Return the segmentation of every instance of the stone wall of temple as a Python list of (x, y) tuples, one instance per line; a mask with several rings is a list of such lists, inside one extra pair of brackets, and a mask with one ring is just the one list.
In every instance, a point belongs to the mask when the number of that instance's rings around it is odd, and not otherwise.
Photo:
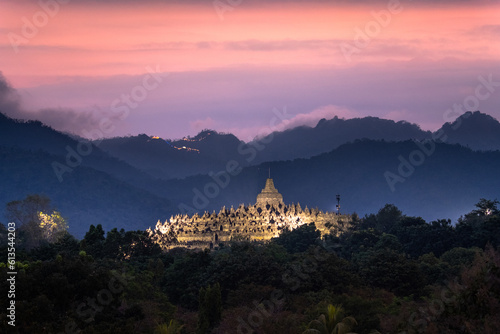
[(347, 215), (337, 215), (331, 212), (324, 212), (317, 209), (301, 208), (299, 204), (284, 205), (276, 202), (272, 204), (259, 203), (247, 206), (241, 205), (236, 209), (232, 207), (228, 209), (224, 207), (218, 212), (189, 215), (176, 215), (163, 223), (158, 222), (153, 230), (148, 230), (152, 238), (164, 249), (168, 249), (176, 247), (197, 248), (206, 248), (217, 247), (222, 243), (238, 240), (261, 241), (267, 241), (278, 236), (285, 229), (293, 230), (302, 225), (314, 222), (317, 228), (324, 234), (330, 233), (338, 235), (348, 228), (351, 217)]

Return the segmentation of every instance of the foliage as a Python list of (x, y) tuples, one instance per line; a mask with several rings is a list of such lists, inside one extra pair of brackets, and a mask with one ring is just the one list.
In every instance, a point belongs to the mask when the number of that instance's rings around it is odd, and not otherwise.
[(321, 235), (320, 231), (317, 230), (315, 225), (316, 224), (312, 223), (307, 225), (303, 225), (298, 228), (291, 231), (287, 230), (283, 231), (278, 238), (273, 240), (276, 244), (281, 245), (290, 253), (294, 253), (303, 252), (307, 250), (310, 246), (316, 244), (319, 239), (320, 239)]
[[(321, 239), (319, 232), (312, 223), (267, 243), (233, 242), (217, 250), (194, 251), (180, 248), (162, 252), (145, 231), (105, 230), (101, 224), (92, 225), (81, 241), (64, 230), (51, 229), (52, 234), (43, 234), (41, 227), (37, 246), (25, 231), (20, 237), (22, 241), (16, 253), (16, 329), (18, 333), (60, 333), (72, 326), (83, 333), (229, 333), (233, 332), (276, 333), (374, 333), (378, 330), (385, 333), (498, 333), (500, 328), (500, 287), (499, 218), (495, 201), (481, 200), (474, 211), (465, 215), (455, 227), (448, 219), (428, 223), (419, 217), (404, 216), (395, 206), (387, 205), (376, 214), (363, 217), (354, 228), (338, 237)], [(10, 205), (11, 218), (24, 225), (41, 218), (50, 227), (64, 221), (43, 197), (34, 196)], [(0, 263), (0, 290), (9, 291), (6, 263)], [(7, 258), (7, 244), (3, 243), (0, 247), (1, 258)], [(0, 332), (7, 332), (7, 323), (2, 322)], [(5, 308), (0, 314), (6, 320)], [(0, 233), (6, 235), (5, 226)]]
[(42, 212), (38, 212), (38, 220), (40, 221), (40, 225), (42, 236), (42, 238), (51, 243), (55, 242), (62, 236), (67, 232), (68, 227), (66, 221), (62, 218), (60, 212), (55, 211), (51, 214), (46, 214)]
[(416, 261), (409, 259), (402, 254), (390, 249), (375, 249), (360, 254), (353, 260), (359, 271), (360, 275), (369, 285), (385, 289), (399, 295), (405, 296), (416, 295), (420, 295), (424, 286), (425, 281), (418, 265)]
[[(48, 197), (40, 195), (29, 195), (23, 200), (18, 200), (10, 202), (6, 205), (6, 216), (9, 221), (17, 224), (19, 237), (18, 240), (27, 250), (40, 246), (44, 241), (45, 237), (51, 235), (50, 231), (53, 227), (50, 221), (50, 215), (47, 223), (43, 219), (45, 216), (44, 212), (49, 212), (53, 211), (50, 204), (50, 200)], [(65, 230), (65, 225), (64, 220), (61, 218), (54, 222), (56, 225), (56, 230)], [(55, 215), (61, 217), (58, 213), (54, 212)]]
[(217, 283), (213, 286), (209, 286), (205, 288), (201, 288), (199, 294), (199, 305), (198, 320), (197, 333), (202, 334), (207, 333), (216, 326), (220, 322), (222, 310), (221, 291), (220, 285)]
[(318, 319), (311, 321), (309, 325), (307, 330), (302, 333), (305, 334), (347, 334), (351, 333), (351, 331), (357, 324), (356, 320), (352, 316), (344, 317), (344, 309), (339, 305), (332, 305), (328, 305), (325, 313), (320, 315)]
[(498, 208), (499, 201), (495, 199), (496, 200), (490, 200), (483, 198), (481, 198), (479, 202), (475, 204), (476, 209), (466, 215), (466, 218), (477, 217), (484, 217), (498, 215), (500, 214), (500, 212)]

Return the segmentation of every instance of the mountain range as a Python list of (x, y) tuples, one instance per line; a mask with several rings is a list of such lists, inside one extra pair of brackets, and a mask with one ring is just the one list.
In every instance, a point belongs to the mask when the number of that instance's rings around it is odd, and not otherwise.
[(231, 134), (220, 134), (214, 131), (204, 130), (194, 137), (185, 138), (178, 140), (162, 139), (145, 135), (106, 139), (98, 141), (101, 149), (158, 178), (169, 179), (189, 176), (222, 169), (227, 161), (234, 160), (244, 167), (270, 161), (283, 161), (310, 157), (331, 151), (346, 143), (359, 139), (385, 140), (389, 141), (422, 140), (435, 138), (437, 134), (444, 133), (440, 137), (443, 142), (465, 146), (475, 150), (500, 150), (500, 122), (488, 115), (477, 111), (465, 113), (451, 123), (446, 123), (435, 132), (421, 130), (418, 125), (402, 121), (397, 122), (373, 117), (346, 119), (333, 118), (329, 120), (321, 119), (315, 127), (301, 126), (280, 132), (276, 131), (262, 138), (255, 139), (246, 144)]
[(221, 207), (255, 202), (255, 198), (262, 188), (269, 173), (287, 203), (293, 202), (326, 210), (335, 210), (335, 194), (341, 194), (341, 211), (347, 213), (356, 212), (361, 215), (377, 211), (387, 203), (393, 203), (409, 215), (420, 215), (427, 220), (446, 218), (456, 219), (471, 209), (480, 198), (499, 198), (500, 142), (500, 123), (491, 116), (478, 112), (467, 112), (451, 123), (446, 123), (436, 132), (424, 131), (414, 124), (370, 117), (353, 119), (323, 119), (314, 127), (303, 126), (271, 134), (248, 143), (243, 142), (233, 135), (204, 130), (194, 137), (171, 140), (147, 135), (113, 138), (90, 142), (59, 132), (36, 121), (18, 121), (0, 114), (0, 219), (7, 202), (24, 198), (27, 194), (38, 193), (47, 195), (67, 219), (72, 233), (81, 238), (90, 224), (102, 224), (106, 231), (114, 227), (129, 229), (144, 229), (176, 213), (215, 210)]

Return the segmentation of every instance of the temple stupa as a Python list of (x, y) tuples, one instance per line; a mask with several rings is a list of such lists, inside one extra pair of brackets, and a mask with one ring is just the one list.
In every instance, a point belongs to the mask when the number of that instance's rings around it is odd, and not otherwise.
[(283, 200), (283, 196), (279, 193), (277, 189), (275, 188), (273, 180), (269, 177), (266, 181), (266, 183), (265, 187), (257, 197), (257, 201), (256, 204), (259, 205), (264, 205), (269, 204), (273, 205), (284, 204)]

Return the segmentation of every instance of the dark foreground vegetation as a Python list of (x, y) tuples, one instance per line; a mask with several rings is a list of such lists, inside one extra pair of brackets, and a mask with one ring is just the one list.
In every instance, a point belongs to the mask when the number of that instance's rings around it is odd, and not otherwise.
[[(500, 333), (500, 214), (497, 201), (481, 199), (473, 212), (464, 215), (454, 226), (449, 219), (426, 223), (422, 218), (406, 216), (393, 205), (387, 205), (377, 213), (360, 218), (354, 215), (354, 229), (340, 236), (327, 235), (323, 239), (313, 223), (285, 233), (268, 243), (233, 242), (213, 251), (191, 251), (177, 248), (163, 253), (144, 231), (104, 230), (100, 225), (92, 226), (81, 241), (66, 232), (64, 219), (50, 207), (50, 201), (40, 196), (31, 196), (22, 201), (8, 203), (9, 219), (16, 222), (15, 327), (9, 325), (7, 291), (11, 290), (8, 263), (0, 263), (1, 307), (0, 332), (5, 333), (346, 333)], [(6, 225), (1, 227), (0, 260), (7, 261), (10, 246)]]

